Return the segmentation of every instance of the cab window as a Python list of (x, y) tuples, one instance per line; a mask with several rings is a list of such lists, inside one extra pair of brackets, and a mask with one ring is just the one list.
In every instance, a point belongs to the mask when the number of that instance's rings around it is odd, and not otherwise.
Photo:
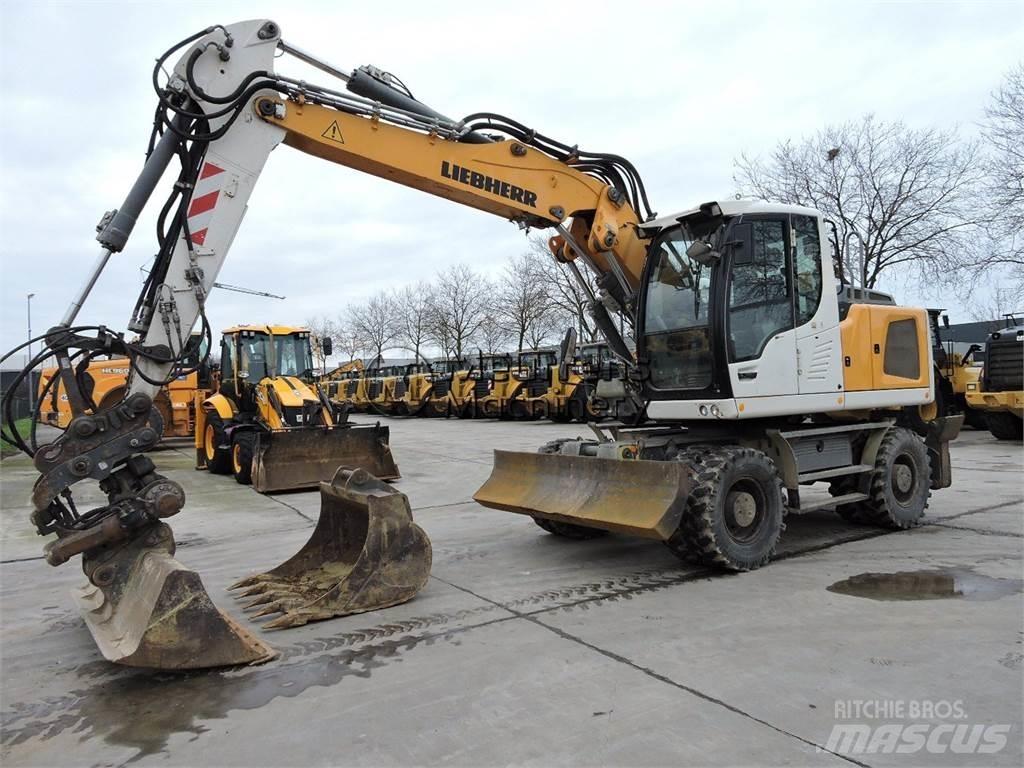
[(730, 357), (733, 362), (759, 358), (768, 341), (776, 334), (793, 327), (793, 316), (786, 251), (785, 220), (753, 220), (752, 225), (752, 247), (749, 257), (738, 263), (734, 261), (731, 272), (729, 294), (729, 333)]
[(226, 335), (222, 337), (220, 358), (221, 376), (225, 378), (233, 378), (235, 374), (234, 338)]
[(793, 254), (795, 279), (796, 325), (800, 326), (810, 321), (814, 316), (820, 303), (822, 288), (822, 271), (820, 242), (817, 218), (805, 216), (792, 216), (794, 250)]

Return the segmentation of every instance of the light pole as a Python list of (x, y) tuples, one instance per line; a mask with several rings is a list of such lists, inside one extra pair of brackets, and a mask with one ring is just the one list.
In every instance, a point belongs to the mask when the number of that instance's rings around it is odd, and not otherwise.
[[(31, 342), (32, 338), (31, 321), (31, 301), (35, 294), (33, 293), (27, 293), (26, 297), (27, 301), (27, 337), (29, 341), (27, 351), (28, 362), (30, 365), (32, 358), (32, 351)], [(32, 372), (30, 369), (28, 377), (28, 392), (29, 414), (30, 418), (34, 417), (34, 411), (35, 395), (33, 385), (33, 379)]]

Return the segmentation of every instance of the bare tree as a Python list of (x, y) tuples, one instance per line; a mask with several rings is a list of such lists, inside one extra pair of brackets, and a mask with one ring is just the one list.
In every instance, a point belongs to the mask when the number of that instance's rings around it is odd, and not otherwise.
[(976, 267), (997, 269), (1009, 278), (1010, 286), (1004, 285), (1001, 290), (1003, 295), (996, 303), (1011, 303), (1024, 299), (1024, 60), (1008, 73), (986, 107), (982, 133), (987, 152), (984, 164), (987, 175), (984, 199), (979, 202), (979, 207), (992, 213), (986, 229), (987, 235), (979, 244), (980, 250), (974, 262)]
[(396, 341), (404, 348), (412, 352), (417, 363), (421, 358), (421, 351), (430, 338), (430, 328), (433, 314), (432, 305), (432, 290), (430, 284), (419, 282), (413, 285), (407, 285), (395, 292), (394, 301), (396, 308), (396, 318), (398, 327)]
[(492, 312), (488, 312), (481, 323), (477, 337), (480, 347), (485, 354), (494, 354), (502, 352), (510, 340), (510, 331), (503, 321)]
[(810, 138), (779, 143), (766, 161), (742, 155), (736, 162), (735, 180), (742, 192), (765, 199), (817, 208), (837, 224), (839, 261), (848, 282), (869, 287), (875, 286), (880, 275), (895, 268), (923, 279), (944, 279), (964, 263), (966, 233), (980, 221), (974, 196), (982, 174), (976, 144), (961, 142), (954, 130), (912, 129), (899, 122), (884, 123), (868, 115), (859, 121), (826, 127)]
[(304, 324), (311, 331), (311, 347), (315, 363), (317, 363), (320, 373), (326, 373), (326, 361), (327, 357), (324, 353), (323, 339), (331, 337), (335, 331), (334, 323), (327, 317), (318, 315), (307, 319)]
[(374, 362), (370, 365), (379, 365), (384, 350), (390, 348), (398, 336), (399, 330), (396, 307), (393, 297), (385, 292), (379, 292), (364, 303), (352, 306), (348, 314), (348, 327), (364, 340), (367, 350), (374, 352)]
[(429, 329), (430, 339), (451, 359), (463, 359), (473, 338), (477, 335), (490, 307), (492, 296), (491, 286), (486, 280), (464, 265), (454, 265), (438, 276), (432, 292), (431, 307), (432, 316)]
[(346, 309), (334, 322), (334, 343), (335, 349), (344, 354), (347, 358), (346, 362), (350, 362), (363, 353), (367, 348), (367, 341), (350, 325), (351, 311)]
[[(506, 265), (497, 287), (495, 320), (503, 324), (516, 341), (516, 349), (523, 349), (527, 338), (534, 339), (546, 335), (550, 325), (548, 321), (552, 308), (547, 279), (538, 266), (538, 260), (531, 251), (511, 258)], [(549, 260), (553, 260), (549, 253)]]
[[(548, 304), (548, 321), (552, 328), (571, 325), (576, 328), (581, 342), (595, 341), (599, 333), (589, 313), (589, 295), (579, 284), (569, 268), (557, 262), (548, 247), (546, 239), (539, 237), (535, 237), (530, 240), (529, 258), (533, 261), (538, 278), (546, 288)], [(592, 292), (597, 293), (596, 278), (580, 263), (579, 268), (581, 274), (588, 283)]]

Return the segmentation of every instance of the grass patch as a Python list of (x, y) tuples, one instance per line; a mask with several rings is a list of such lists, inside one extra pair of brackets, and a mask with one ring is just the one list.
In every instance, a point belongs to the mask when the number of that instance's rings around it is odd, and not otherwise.
[[(32, 420), (30, 416), (14, 421), (14, 426), (18, 433), (26, 442), (31, 430)], [(0, 441), (0, 456), (6, 457), (20, 452), (16, 447), (4, 442)], [(5, 424), (2, 429), (4, 435), (10, 437), (9, 425)]]

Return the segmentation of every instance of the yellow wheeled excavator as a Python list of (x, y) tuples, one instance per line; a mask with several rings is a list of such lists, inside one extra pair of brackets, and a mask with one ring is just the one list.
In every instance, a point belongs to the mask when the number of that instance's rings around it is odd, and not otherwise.
[[(925, 310), (898, 306), (883, 294), (835, 284), (827, 219), (815, 209), (750, 201), (708, 202), (664, 217), (653, 214), (638, 170), (620, 155), (589, 152), (495, 113), (477, 112), (454, 121), (414, 98), (400, 80), (376, 68), (340, 69), (284, 40), (276, 22), (254, 20), (201, 30), (159, 56), (152, 75), (160, 105), (143, 169), (121, 207), (102, 217), (97, 238), (104, 251), (60, 323), (48, 332), (29, 369), (54, 354), (75, 415), (67, 431), (46, 446), (29, 445), (15, 432), (10, 439), (32, 456), (40, 477), (33, 490), (33, 520), (54, 566), (82, 553), (88, 583), (77, 596), (89, 627), (106, 657), (125, 664), (176, 668), (254, 662), (273, 652), (214, 606), (197, 575), (177, 562), (167, 518), (184, 508), (184, 490), (139, 452), (158, 438), (147, 423), (153, 397), (189, 349), (189, 330), (198, 320), (209, 342), (206, 302), (266, 160), (278, 144), (445, 198), (530, 228), (552, 229), (551, 252), (581, 282), (593, 320), (615, 355), (633, 365), (621, 389), (643, 404), (648, 424), (603, 426), (593, 439), (558, 441), (534, 453), (496, 452), (492, 475), (474, 497), (484, 505), (529, 515), (550, 533), (577, 538), (617, 531), (664, 541), (672, 550), (733, 571), (756, 568), (771, 559), (786, 513), (855, 507), (865, 520), (899, 529), (918, 524), (932, 490), (951, 484), (948, 446), (963, 417), (934, 419), (925, 438), (895, 424), (902, 407), (931, 404), (935, 386)], [(297, 557), (240, 585), (284, 625), (406, 601), (423, 585), (429, 568), (429, 543), (412, 521), (404, 497), (359, 471), (342, 468), (321, 490), (321, 524)], [(76, 323), (79, 311), (111, 255), (123, 250), (137, 218), (172, 160), (181, 166), (160, 220), (157, 253), (127, 327), (138, 343), (105, 327)], [(74, 361), (99, 349), (131, 358), (133, 373), (123, 402), (88, 414), (76, 392)], [(284, 56), (296, 57), (334, 79), (327, 87), (274, 72)], [(71, 487), (87, 478), (99, 482), (108, 503), (86, 511), (74, 506)], [(834, 483), (835, 498), (806, 503), (800, 490), (816, 482)], [(597, 275), (597, 291), (582, 275), (583, 268)]]
[[(333, 404), (313, 380), (310, 332), (306, 328), (275, 325), (241, 325), (224, 330), (221, 343), (221, 370), (219, 391), (203, 400), (196, 412), (196, 466), (217, 474), (233, 474), (236, 481), (251, 486), (263, 493), (319, 487), (320, 482), (330, 482), (339, 467), (362, 468), (381, 480), (393, 480), (401, 476), (390, 452), (388, 427), (379, 425), (355, 425), (348, 422), (346, 410)], [(329, 355), (331, 339), (321, 339)]]

